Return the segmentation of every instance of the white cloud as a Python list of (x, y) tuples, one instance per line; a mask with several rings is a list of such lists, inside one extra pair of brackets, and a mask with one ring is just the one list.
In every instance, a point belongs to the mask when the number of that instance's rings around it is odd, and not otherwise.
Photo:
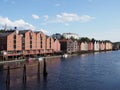
[(38, 15), (34, 14), (32, 14), (32, 18), (35, 19), (39, 19), (40, 17)]
[(30, 29), (34, 30), (35, 28), (33, 25), (26, 22), (22, 19), (21, 19), (14, 21), (9, 20), (9, 18), (7, 17), (1, 17), (0, 15), (0, 25), (2, 25), (2, 26), (6, 24), (8, 27), (17, 27), (23, 29)]
[(50, 18), (48, 17), (50, 16), (47, 15), (43, 16), (44, 20), (45, 21), (46, 21)]
[(62, 13), (57, 15), (56, 14), (56, 18), (55, 22), (65, 23), (66, 22), (73, 22), (78, 21), (83, 22), (87, 22), (95, 18), (88, 15), (84, 15), (80, 16), (80, 15), (73, 13)]
[(40, 28), (42, 29), (40, 29), (37, 31), (41, 31), (46, 34), (50, 34), (49, 33), (47, 30)]
[(88, 15), (79, 15), (75, 13), (62, 13), (60, 14), (59, 14), (52, 18), (48, 20), (49, 17), (47, 15), (43, 17), (45, 18), (43, 23), (40, 25), (46, 25), (50, 23), (63, 23), (67, 26), (69, 26), (69, 23), (74, 22), (82, 22), (80, 23), (88, 22), (96, 18), (93, 17)]

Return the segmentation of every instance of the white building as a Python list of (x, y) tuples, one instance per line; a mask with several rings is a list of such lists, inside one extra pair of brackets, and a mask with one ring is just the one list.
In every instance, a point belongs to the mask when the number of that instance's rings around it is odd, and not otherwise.
[(96, 41), (94, 44), (94, 51), (99, 51), (99, 42)]
[(86, 42), (82, 42), (81, 45), (81, 51), (88, 51), (88, 43)]
[(64, 33), (62, 34), (64, 38), (65, 37), (66, 39), (70, 39), (72, 37), (75, 39), (79, 39), (80, 38), (78, 34), (74, 33)]

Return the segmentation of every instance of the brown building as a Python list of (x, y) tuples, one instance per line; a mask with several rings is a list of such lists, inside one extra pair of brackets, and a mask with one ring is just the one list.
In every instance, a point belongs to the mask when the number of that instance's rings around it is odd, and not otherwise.
[(72, 53), (73, 51), (73, 41), (70, 39), (62, 39), (61, 41), (60, 39), (60, 43), (61, 47), (60, 45), (62, 51), (66, 53)]
[(22, 30), (24, 31), (19, 31), (19, 35), (22, 36), (22, 46), (23, 54), (28, 55), (37, 53), (36, 52), (36, 42), (37, 38), (36, 37), (36, 33), (35, 33), (30, 30)]
[(15, 30), (6, 30), (8, 31), (4, 31), (0, 32), (0, 41), (1, 41), (0, 45), (1, 43), (0, 47), (1, 55), (4, 56), (27, 56), (34, 55), (49, 54), (60, 51), (60, 44), (58, 40), (53, 41), (55, 40), (52, 37), (48, 36), (47, 36), (42, 32), (34, 32), (31, 30), (19, 30), (21, 31)]
[(37, 42), (36, 46), (37, 44), (36, 49), (37, 49), (36, 53), (39, 54), (44, 54), (45, 53), (46, 45), (46, 35), (42, 32), (36, 32), (37, 40), (36, 44)]
[(3, 53), (4, 50), (4, 54), (7, 54), (8, 56), (21, 54), (22, 47), (21, 43), (22, 45), (21, 41), (21, 37), (22, 36), (18, 35), (18, 31), (10, 31), (8, 32), (4, 32), (0, 33), (0, 40), (1, 42), (0, 49)]
[(44, 52), (49, 53), (53, 53), (54, 45), (54, 39), (52, 37), (48, 36), (45, 37), (47, 37), (46, 40), (46, 51)]
[(81, 49), (79, 49), (79, 45), (78, 41), (73, 41), (73, 52), (77, 52)]
[(59, 40), (55, 39), (54, 40), (54, 48), (53, 46), (54, 52), (60, 52), (60, 44)]

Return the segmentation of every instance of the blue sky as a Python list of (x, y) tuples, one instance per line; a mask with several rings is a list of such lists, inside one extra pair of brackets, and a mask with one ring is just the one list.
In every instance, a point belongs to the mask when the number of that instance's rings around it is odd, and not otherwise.
[(16, 26), (19, 28), (17, 29), (24, 29), (41, 30), (47, 34), (52, 35), (50, 34), (59, 33), (57, 32), (62, 33), (70, 32), (79, 34), (80, 37), (85, 37), (94, 38), (98, 40), (110, 40), (114, 42), (116, 41), (120, 41), (120, 0), (0, 0), (0, 28), (3, 28), (6, 23), (8, 28), (12, 28)]

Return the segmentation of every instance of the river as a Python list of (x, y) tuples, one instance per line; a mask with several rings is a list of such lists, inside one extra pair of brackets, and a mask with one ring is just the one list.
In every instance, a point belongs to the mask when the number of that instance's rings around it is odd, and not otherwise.
[(28, 65), (26, 70), (27, 72), (27, 79), (26, 83), (23, 83), (22, 80), (23, 71), (21, 68), (15, 69), (10, 70), (10, 85), (9, 89), (6, 89), (6, 85), (5, 83), (7, 71), (8, 70), (0, 71), (0, 90), (120, 90), (120, 51), (107, 51), (109, 52), (104, 52), (88, 54), (84, 54), (77, 56), (73, 56), (66, 58), (58, 58), (48, 59), (47, 62), (47, 70), (48, 74), (46, 78), (43, 77), (43, 62), (40, 63), (40, 76), (38, 79), (37, 72), (37, 62), (31, 62), (30, 64), (26, 64)]

